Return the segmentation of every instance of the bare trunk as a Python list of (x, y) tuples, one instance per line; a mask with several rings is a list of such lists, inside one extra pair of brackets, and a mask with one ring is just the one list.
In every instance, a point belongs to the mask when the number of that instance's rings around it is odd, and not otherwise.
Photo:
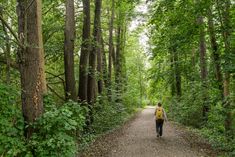
[(199, 44), (199, 48), (200, 64), (200, 71), (202, 84), (203, 100), (203, 116), (206, 120), (207, 118), (207, 114), (209, 111), (209, 107), (207, 102), (206, 104), (207, 98), (207, 72), (206, 55), (206, 45), (205, 36), (204, 25), (204, 21), (202, 16), (199, 16), (198, 19), (198, 23), (200, 28), (199, 29), (200, 33)]
[(116, 53), (114, 44), (113, 44), (112, 57), (112, 61), (113, 69), (116, 69)]
[(122, 76), (121, 80), (122, 84), (123, 89), (122, 87), (122, 92), (127, 91), (127, 83), (128, 85), (127, 78), (126, 63), (126, 59), (124, 53), (125, 53), (126, 43), (127, 39), (126, 41), (127, 28), (127, 24), (125, 23), (124, 22), (124, 27), (122, 32), (121, 41), (122, 41), (121, 44), (121, 68), (122, 68), (121, 73), (121, 78)]
[[(97, 60), (97, 56), (99, 56), (99, 61), (101, 61), (101, 56), (100, 51), (101, 53), (101, 47), (100, 43), (101, 39), (100, 32), (101, 34), (100, 29), (101, 25), (100, 22), (101, 10), (102, 0), (95, 0), (95, 11), (94, 26), (94, 30), (93, 34), (94, 38), (94, 43), (92, 47), (92, 49), (89, 60), (90, 61), (89, 64), (90, 69), (88, 79), (88, 102), (93, 104), (95, 100), (97, 95), (96, 84), (96, 74)], [(100, 68), (102, 67), (100, 66), (99, 66)], [(100, 64), (101, 66), (101, 63)]]
[[(121, 92), (122, 87), (121, 86), (121, 70), (122, 72), (121, 63), (121, 34), (122, 32), (121, 27), (121, 23), (119, 22), (117, 30), (117, 41), (116, 56), (116, 60), (115, 64), (116, 62), (115, 77), (116, 86), (117, 94), (120, 94)], [(119, 99), (119, 95), (117, 98)], [(119, 101), (118, 99), (117, 101)]]
[[(222, 3), (224, 3), (223, 18), (223, 27), (222, 31), (224, 40), (225, 51), (225, 55), (227, 56), (225, 61), (225, 65), (230, 65), (231, 63), (229, 57), (231, 53), (231, 45), (230, 41), (231, 31), (232, 29), (230, 19), (231, 21), (230, 12), (230, 7), (231, 3), (230, 0), (226, 0)], [(229, 135), (232, 129), (232, 115), (231, 111), (230, 92), (230, 79), (231, 75), (229, 71), (227, 70), (225, 70), (224, 79), (224, 104), (225, 104), (224, 106), (226, 110), (225, 127), (226, 130)]]
[(101, 24), (99, 24), (100, 34), (98, 49), (97, 58), (97, 71), (99, 72), (98, 85), (98, 92), (100, 95), (103, 91), (104, 83), (104, 79), (103, 68), (106, 68), (103, 65), (103, 61), (104, 61), (103, 57), (105, 57), (103, 45), (102, 40)]
[(201, 28), (200, 29), (200, 40), (199, 44), (200, 44), (199, 48), (200, 52), (200, 62), (201, 76), (202, 82), (205, 82), (207, 78), (207, 74), (206, 61), (206, 46), (205, 35), (204, 26), (203, 26), (204, 24), (203, 17), (199, 17), (199, 23)]
[(78, 95), (80, 100), (83, 101), (87, 101), (87, 95), (88, 77), (88, 68), (90, 49), (90, 26), (91, 28), (90, 21), (90, 0), (83, 0), (83, 14), (84, 12), (83, 27), (82, 43), (81, 50), (80, 63), (79, 70), (80, 68), (79, 80), (79, 90)]
[(178, 53), (175, 47), (173, 47), (168, 50), (170, 50), (171, 62), (172, 78), (173, 76), (172, 81), (172, 86), (171, 88), (172, 96), (177, 96), (177, 98), (180, 98), (182, 94), (181, 87), (181, 74), (179, 66), (179, 60)]
[[(24, 119), (25, 121), (25, 125), (29, 124), (33, 122), (42, 115), (43, 111), (43, 95), (46, 91), (46, 85), (44, 67), (44, 55), (43, 50), (41, 20), (42, 22), (41, 15), (41, 0), (36, 0), (32, 2), (26, 1), (18, 0), (18, 7), (17, 5), (18, 13), (18, 21), (19, 37), (22, 44), (24, 44), (24, 48), (20, 48), (18, 52), (19, 57), (18, 60), (20, 68), (21, 79), (22, 97), (22, 107)], [(32, 127), (25, 127), (25, 136), (28, 140), (34, 131)]]
[(173, 53), (175, 54), (173, 54), (174, 58), (175, 73), (175, 88), (176, 86), (175, 90), (176, 88), (176, 93), (178, 97), (179, 98), (180, 98), (182, 94), (181, 87), (181, 76), (179, 66), (178, 52), (176, 52), (176, 49)]
[[(192, 56), (191, 61), (192, 65), (192, 69), (193, 71), (196, 67), (196, 57), (197, 59), (196, 55), (196, 51), (194, 47), (192, 50)], [(191, 76), (191, 81), (195, 81), (195, 76)], [(192, 87), (193, 89), (193, 86)]]
[(109, 28), (109, 55), (108, 59), (109, 57), (108, 64), (108, 82), (107, 80), (108, 84), (108, 95), (110, 100), (111, 100), (112, 92), (111, 87), (112, 89), (112, 56), (114, 51), (113, 40), (113, 31), (114, 15), (114, 0), (112, 0), (112, 3), (111, 14)]
[(101, 39), (102, 51), (101, 49), (102, 53), (101, 52), (102, 56), (102, 74), (104, 83), (104, 87), (107, 88), (108, 86), (108, 75), (107, 66), (107, 62), (106, 55), (104, 47), (104, 41), (102, 37), (102, 32), (101, 34)]
[(66, 16), (65, 31), (64, 52), (64, 59), (65, 77), (65, 83), (66, 81), (65, 88), (66, 86), (65, 94), (66, 100), (71, 99), (75, 101), (76, 101), (76, 86), (74, 74), (74, 50), (75, 32), (75, 25), (74, 6), (74, 0), (66, 0)]
[(175, 83), (175, 79), (174, 75), (175, 77), (174, 63), (174, 58), (173, 53), (170, 49), (170, 59), (171, 65), (170, 63), (171, 67), (170, 65), (171, 69), (171, 77), (172, 75), (171, 80), (171, 93), (172, 97), (174, 97), (176, 92)]
[[(97, 31), (98, 31), (97, 36), (97, 46), (96, 44), (97, 52), (97, 71), (99, 72), (98, 85), (98, 92), (100, 95), (103, 91), (103, 83), (104, 85), (103, 81), (104, 83), (103, 74), (103, 65), (102, 67), (103, 63), (102, 64), (103, 60), (103, 56), (104, 50), (102, 40), (101, 22), (101, 12), (102, 4), (102, 0), (96, 1), (95, 19), (95, 23), (97, 23), (97, 28), (98, 26)], [(95, 36), (95, 31), (94, 34)]]

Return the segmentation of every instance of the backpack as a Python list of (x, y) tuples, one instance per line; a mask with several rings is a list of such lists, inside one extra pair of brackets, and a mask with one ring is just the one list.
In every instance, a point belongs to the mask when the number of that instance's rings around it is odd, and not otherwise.
[(157, 108), (156, 113), (156, 119), (162, 119), (163, 121), (164, 117), (163, 113), (163, 109), (164, 108), (161, 107)]

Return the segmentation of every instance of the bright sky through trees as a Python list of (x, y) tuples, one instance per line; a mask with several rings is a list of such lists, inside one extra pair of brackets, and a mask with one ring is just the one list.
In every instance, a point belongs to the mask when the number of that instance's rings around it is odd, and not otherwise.
[[(133, 18), (131, 23), (130, 24), (129, 31), (132, 32), (136, 30), (137, 29), (142, 26), (146, 26), (148, 21), (147, 17), (148, 11), (149, 3), (145, 4), (147, 3), (143, 0), (142, 0), (140, 4), (138, 4), (135, 8), (135, 12), (139, 15)], [(149, 39), (147, 33), (148, 35), (148, 31), (147, 27), (141, 29), (142, 31), (139, 36), (139, 43), (145, 52), (146, 53), (148, 53), (149, 49), (148, 43)]]

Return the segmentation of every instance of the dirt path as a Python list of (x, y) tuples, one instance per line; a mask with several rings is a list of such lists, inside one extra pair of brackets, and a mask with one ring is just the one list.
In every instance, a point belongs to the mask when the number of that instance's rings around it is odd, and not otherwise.
[(196, 157), (215, 156), (211, 154), (208, 156), (208, 145), (205, 143), (201, 143), (201, 140), (196, 137), (191, 135), (186, 129), (179, 127), (170, 122), (169, 123), (165, 123), (163, 137), (159, 138), (156, 136), (155, 125), (153, 117), (154, 108), (148, 107), (141, 112), (136, 118), (126, 125), (121, 129), (97, 140), (88, 152), (84, 153), (85, 157), (91, 156), (98, 157), (96, 156), (113, 157)]

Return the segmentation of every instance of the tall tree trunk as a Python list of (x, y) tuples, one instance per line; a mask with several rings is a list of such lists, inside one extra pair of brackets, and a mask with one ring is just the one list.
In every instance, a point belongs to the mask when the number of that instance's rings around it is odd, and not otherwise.
[(109, 100), (111, 100), (112, 94), (112, 88), (111, 90), (112, 86), (112, 56), (114, 51), (113, 40), (113, 32), (114, 16), (114, 8), (115, 10), (114, 5), (115, 1), (113, 0), (112, 1), (111, 14), (109, 28), (109, 50), (108, 65), (108, 82), (107, 80), (108, 84), (108, 94)]
[[(24, 43), (24, 48), (19, 48), (18, 55), (19, 56), (18, 60), (20, 68), (21, 79), (22, 105), (23, 114), (25, 122), (25, 125), (29, 124), (33, 122), (42, 115), (43, 111), (43, 95), (46, 91), (46, 85), (44, 67), (44, 57), (43, 46), (41, 20), (42, 22), (41, 15), (42, 14), (41, 7), (41, 0), (36, 0), (32, 2), (25, 0), (18, 0), (18, 4), (17, 8), (18, 12), (18, 31), (20, 40), (23, 45)], [(34, 131), (32, 127), (25, 127), (25, 136), (28, 140)]]
[(117, 101), (120, 101), (119, 97), (120, 99), (120, 96), (122, 87), (121, 80), (122, 69), (121, 65), (122, 67), (121, 58), (121, 34), (122, 32), (121, 23), (119, 20), (117, 30), (117, 40), (116, 55), (116, 62), (115, 62), (116, 64), (115, 75), (116, 91), (118, 95), (117, 96)]
[[(217, 0), (216, 0), (217, 8), (218, 11), (221, 28), (225, 51), (225, 65), (227, 66), (231, 64), (230, 61), (229, 57), (231, 53), (231, 44), (229, 40), (230, 40), (231, 32), (232, 29), (231, 24), (230, 10), (231, 4), (230, 0), (221, 1)], [(225, 68), (223, 86), (224, 105), (225, 111), (226, 109), (226, 113), (225, 124), (224, 122), (225, 129), (228, 135), (231, 133), (232, 125), (232, 118), (230, 97), (230, 79), (231, 75), (229, 71)]]
[(220, 55), (218, 49), (218, 45), (216, 39), (215, 29), (214, 27), (213, 16), (211, 8), (209, 8), (208, 11), (208, 29), (210, 37), (210, 41), (212, 50), (212, 54), (214, 62), (215, 70), (216, 74), (216, 78), (218, 86), (219, 91), (220, 90), (221, 99), (222, 101), (224, 97), (223, 92), (223, 79), (221, 69), (221, 64)]
[(202, 84), (203, 100), (203, 116), (206, 120), (207, 118), (207, 114), (209, 111), (209, 107), (207, 102), (207, 72), (206, 55), (206, 43), (205, 39), (204, 22), (203, 17), (200, 15), (198, 18), (198, 23), (200, 28), (199, 32), (200, 34), (199, 43), (199, 47), (200, 65), (200, 72)]
[(182, 94), (181, 87), (181, 77), (179, 65), (178, 53), (175, 49), (173, 53), (174, 59), (174, 64), (175, 70), (174, 68), (175, 72), (175, 86), (177, 97), (180, 98)]
[(95, 11), (94, 24), (94, 28), (93, 37), (94, 35), (92, 50), (90, 54), (89, 63), (89, 67), (88, 84), (88, 102), (92, 104), (93, 104), (96, 98), (97, 92), (96, 87), (96, 74), (97, 60), (97, 56), (99, 56), (99, 61), (101, 61), (101, 56), (100, 51), (101, 53), (100, 44), (101, 39), (100, 32), (100, 28), (101, 24), (100, 22), (101, 10), (102, 0), (95, 0)]
[[(193, 48), (191, 54), (192, 54), (191, 57), (191, 62), (192, 66), (191, 67), (191, 71), (190, 72), (194, 71), (194, 70), (196, 67), (196, 57), (197, 59), (196, 54), (196, 50), (197, 49)], [(192, 75), (192, 72), (190, 75), (192, 76), (190, 77), (192, 82), (196, 81), (195, 80), (195, 75)], [(191, 87), (192, 90), (194, 86), (193, 85), (192, 83), (191, 85), (192, 89)]]
[(114, 44), (113, 44), (112, 57), (112, 61), (113, 69), (116, 69), (116, 53)]
[[(224, 40), (225, 52), (226, 57), (225, 61), (225, 65), (227, 66), (231, 64), (229, 57), (231, 53), (231, 46), (230, 39), (232, 27), (231, 28), (231, 23), (230, 10), (231, 4), (230, 0), (226, 0), (224, 1), (223, 2), (224, 7), (223, 12), (223, 22), (221, 22), (222, 26), (222, 31)], [(232, 116), (231, 109), (230, 94), (230, 78), (231, 76), (230, 71), (229, 71), (225, 69), (224, 80), (224, 106), (226, 110), (225, 127), (227, 133), (230, 134), (232, 129)]]
[[(180, 98), (182, 94), (181, 87), (181, 74), (179, 66), (179, 60), (178, 53), (175, 46), (173, 46), (169, 49), (170, 51), (170, 53), (171, 67), (173, 80), (172, 78), (172, 84), (171, 88), (172, 96), (177, 96), (177, 98)], [(172, 43), (173, 45), (173, 42)]]
[(171, 65), (170, 63), (171, 71), (171, 93), (172, 97), (174, 97), (176, 92), (175, 83), (175, 77), (173, 76), (175, 76), (174, 61), (174, 56), (172, 50), (171, 49), (169, 50), (170, 54), (170, 59)]
[(74, 0), (66, 0), (66, 8), (65, 31), (64, 52), (64, 59), (65, 77), (65, 85), (66, 89), (65, 94), (66, 100), (71, 99), (75, 101), (76, 101), (76, 93), (74, 71), (74, 50), (75, 32), (75, 24), (74, 5)]
[(121, 65), (122, 69), (121, 73), (122, 81), (122, 91), (126, 91), (127, 89), (127, 83), (128, 85), (127, 78), (126, 63), (126, 59), (124, 53), (125, 53), (126, 43), (127, 39), (126, 41), (127, 28), (127, 24), (125, 22), (124, 24), (124, 29), (123, 27), (121, 42), (122, 40), (121, 45)]
[(141, 66), (144, 66), (140, 63), (142, 63), (141, 58), (138, 54), (137, 59), (139, 63), (140, 64), (137, 64), (139, 76), (138, 80), (139, 78), (138, 83), (139, 81), (139, 88), (140, 92), (139, 90), (140, 94), (140, 105), (142, 105), (143, 95), (144, 94), (143, 91), (143, 72), (142, 68), (144, 68)]
[(81, 50), (80, 63), (79, 70), (80, 68), (79, 81), (79, 90), (78, 95), (80, 100), (82, 101), (86, 101), (88, 100), (87, 96), (88, 76), (88, 68), (90, 49), (90, 26), (91, 28), (90, 21), (90, 0), (83, 0), (83, 12), (84, 16), (83, 23), (83, 28), (82, 43)]
[[(117, 29), (116, 34), (117, 32), (116, 39), (116, 50), (115, 67), (115, 80), (116, 84), (117, 100), (116, 100), (117, 102), (121, 101), (120, 97), (122, 92), (123, 86), (123, 77), (122, 79), (123, 73), (123, 59), (124, 45), (125, 43), (123, 41), (125, 37), (125, 32), (124, 28), (125, 24), (125, 15), (122, 11), (119, 5), (117, 18), (118, 18), (117, 25)], [(121, 0), (118, 1), (119, 4), (120, 6), (121, 1)]]
[[(100, 32), (99, 36), (97, 52), (97, 71), (99, 72), (98, 85), (98, 92), (100, 95), (103, 91), (104, 83), (104, 79), (103, 68), (106, 68), (102, 65), (104, 65), (103, 62), (104, 61), (103, 58), (105, 54), (103, 56), (104, 50), (103, 43), (102, 39), (103, 40), (102, 38), (101, 23), (99, 19), (99, 34)], [(102, 2), (101, 3), (102, 5)]]
[(102, 74), (104, 83), (104, 87), (107, 88), (108, 86), (108, 77), (107, 62), (106, 55), (104, 45), (104, 41), (102, 35), (102, 31), (101, 34), (101, 39), (102, 51), (101, 49), (102, 55)]

